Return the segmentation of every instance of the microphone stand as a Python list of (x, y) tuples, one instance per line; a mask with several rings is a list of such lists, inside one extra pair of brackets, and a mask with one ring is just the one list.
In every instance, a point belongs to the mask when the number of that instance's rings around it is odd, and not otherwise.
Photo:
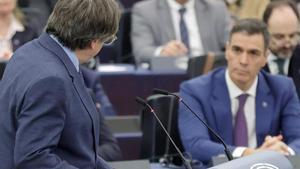
[(186, 159), (179, 149), (176, 145), (175, 143), (167, 131), (158, 117), (155, 112), (153, 108), (145, 101), (139, 97), (136, 97), (136, 102), (144, 106), (145, 107), (147, 107), (154, 116), (161, 127), (167, 136), (170, 140), (173, 145), (178, 153), (182, 159), (185, 167), (187, 169), (192, 169), (190, 162)]
[(183, 104), (189, 111), (193, 113), (196, 118), (202, 122), (209, 131), (211, 133), (216, 137), (219, 141), (223, 145), (225, 154), (228, 160), (229, 161), (233, 160), (233, 157), (230, 151), (222, 138), (209, 126), (206, 122), (202, 120), (200, 116), (193, 111), (184, 101), (181, 97), (177, 95), (164, 90), (158, 89), (154, 88), (156, 89), (153, 89), (153, 92), (157, 94), (167, 95), (171, 95), (176, 97), (179, 101), (179, 102), (183, 103)]

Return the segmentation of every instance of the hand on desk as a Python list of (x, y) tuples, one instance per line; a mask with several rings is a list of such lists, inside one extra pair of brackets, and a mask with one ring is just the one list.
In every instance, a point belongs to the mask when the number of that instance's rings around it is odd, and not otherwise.
[(173, 41), (169, 41), (162, 49), (160, 55), (163, 56), (182, 56), (187, 55), (188, 50), (186, 46), (180, 41), (176, 40), (171, 40)]
[(251, 155), (251, 154), (262, 151), (266, 150), (270, 150), (275, 151), (281, 153), (285, 155), (290, 155), (290, 152), (288, 150), (288, 146), (281, 140), (283, 140), (283, 136), (282, 135), (274, 136), (268, 136), (270, 135), (266, 136), (264, 143), (258, 148), (254, 149), (255, 148), (246, 148), (242, 155), (243, 156)]

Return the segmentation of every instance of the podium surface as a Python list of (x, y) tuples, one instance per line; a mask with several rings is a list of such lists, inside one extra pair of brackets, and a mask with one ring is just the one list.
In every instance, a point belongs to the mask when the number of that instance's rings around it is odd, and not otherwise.
[[(231, 161), (229, 161), (224, 157), (214, 157), (213, 160), (213, 166), (215, 166), (208, 169), (223, 169), (227, 168), (236, 169), (240, 168), (259, 169), (282, 169), (280, 168), (286, 169), (290, 169), (299, 168), (299, 160), (296, 160), (297, 156), (289, 156), (290, 159), (288, 159), (288, 156), (284, 156), (284, 155), (277, 152), (271, 151), (266, 151), (254, 154), (244, 157), (235, 159)], [(222, 163), (220, 164), (218, 166), (218, 163)]]

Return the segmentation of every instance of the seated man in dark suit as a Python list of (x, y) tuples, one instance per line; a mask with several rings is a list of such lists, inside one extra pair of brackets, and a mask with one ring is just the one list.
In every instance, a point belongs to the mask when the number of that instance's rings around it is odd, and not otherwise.
[[(259, 151), (268, 150), (276, 151), (287, 155), (291, 155), (300, 153), (300, 107), (294, 84), (291, 79), (284, 76), (271, 75), (261, 70), (265, 65), (267, 61), (267, 52), (269, 39), (269, 35), (266, 25), (257, 20), (251, 19), (238, 21), (231, 31), (225, 54), (228, 64), (227, 68), (219, 68), (206, 75), (201, 76), (182, 83), (180, 89), (180, 95), (191, 107), (201, 117), (221, 136), (228, 145), (234, 157), (245, 156)], [(214, 156), (224, 153), (224, 147), (208, 131), (184, 106), (179, 105), (179, 126), (180, 134), (184, 147), (187, 152), (191, 153), (193, 157), (204, 162), (208, 162)]]
[(122, 159), (122, 154), (119, 146), (117, 141), (113, 135), (111, 131), (107, 125), (105, 119), (103, 115), (116, 115), (115, 111), (107, 96), (106, 95), (104, 90), (100, 82), (100, 76), (98, 73), (83, 66), (80, 67), (80, 68), (82, 72), (85, 84), (88, 89), (99, 112), (100, 118), (100, 131), (98, 155), (99, 155), (104, 159), (108, 161), (117, 161)]
[(270, 35), (270, 45), (269, 47), (270, 53), (268, 57), (267, 65), (263, 68), (272, 74), (280, 74), (285, 75), (291, 77), (294, 81), (297, 91), (299, 97), (300, 95), (300, 61), (299, 63), (300, 56), (299, 35), (299, 14), (296, 5), (291, 1), (281, 0), (279, 1), (274, 1), (269, 4), (265, 10), (263, 20), (267, 24)]
[(95, 98), (95, 103), (97, 107), (100, 111), (102, 113), (106, 116), (110, 116), (117, 115), (117, 114), (114, 108), (106, 94), (101, 83), (101, 76), (96, 72), (84, 66), (81, 66), (81, 68), (84, 80), (86, 86), (92, 90)]

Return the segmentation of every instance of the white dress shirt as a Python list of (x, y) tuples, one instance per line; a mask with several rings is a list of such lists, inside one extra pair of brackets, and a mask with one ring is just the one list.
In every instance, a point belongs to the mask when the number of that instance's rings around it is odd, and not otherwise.
[[(233, 120), (233, 127), (235, 123), (235, 118), (237, 113), (238, 107), (239, 106), (238, 99), (237, 97), (241, 95), (242, 94), (247, 94), (249, 95), (245, 103), (244, 110), (246, 120), (247, 124), (248, 138), (248, 147), (253, 148), (257, 148), (256, 127), (256, 111), (255, 106), (256, 108), (255, 102), (256, 92), (258, 81), (258, 77), (256, 77), (253, 83), (250, 88), (246, 91), (245, 92), (240, 89), (230, 78), (228, 68), (226, 71), (225, 77), (226, 83), (228, 90), (231, 103), (231, 108)], [(232, 153), (233, 157), (241, 157), (244, 151), (247, 147), (238, 147)], [(291, 155), (295, 155), (295, 152), (289, 147), (288, 146), (288, 150)]]
[[(278, 66), (276, 62), (277, 56), (276, 56), (272, 53), (270, 53), (267, 60), (268, 64), (268, 68), (269, 68), (271, 74), (275, 74), (275, 75), (279, 74), (279, 71)], [(290, 58), (286, 58), (288, 59), (285, 59), (284, 65), (283, 67), (284, 75), (288, 75), (288, 71), (290, 62)]]
[[(189, 37), (189, 41), (191, 56), (200, 56), (204, 54), (204, 51), (201, 39), (200, 31), (199, 30), (196, 16), (195, 7), (195, 0), (188, 0), (183, 6), (175, 1), (176, 0), (166, 0), (169, 6), (173, 23), (173, 26), (175, 31), (175, 35), (177, 40), (181, 40), (179, 23), (180, 21), (180, 15), (178, 11), (183, 7), (187, 8), (186, 9), (186, 13), (184, 15), (184, 19), (187, 26)], [(160, 53), (163, 47), (164, 46), (161, 46), (156, 49), (154, 56), (159, 56)]]
[(25, 29), (23, 25), (12, 15), (11, 18), (11, 22), (10, 26), (6, 35), (2, 37), (0, 35), (0, 61), (3, 56), (5, 52), (9, 52), (12, 53), (13, 51), (12, 39), (16, 32), (23, 32)]
[[(258, 77), (256, 77), (253, 83), (249, 89), (245, 92), (240, 89), (230, 78), (228, 70), (226, 70), (226, 76), (225, 74), (226, 83), (228, 88), (230, 100), (231, 102), (231, 108), (233, 120), (233, 127), (235, 123), (235, 119), (237, 112), (239, 104), (238, 101), (238, 96), (245, 93), (249, 95), (245, 103), (244, 110), (246, 120), (247, 124), (248, 138), (248, 147), (255, 148), (256, 148), (257, 144), (255, 123), (256, 115), (255, 106), (255, 102), (256, 90), (258, 81)], [(234, 150), (233, 155), (235, 157), (240, 157), (245, 149), (247, 147), (239, 147)]]

